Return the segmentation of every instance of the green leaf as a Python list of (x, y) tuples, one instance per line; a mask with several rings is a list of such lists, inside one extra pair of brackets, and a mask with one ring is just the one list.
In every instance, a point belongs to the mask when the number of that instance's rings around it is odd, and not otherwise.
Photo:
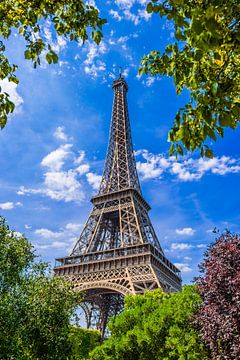
[(219, 120), (219, 124), (222, 126), (227, 127), (232, 127), (233, 125), (233, 119), (230, 114), (231, 113), (223, 112), (224, 113), (220, 114)]
[(193, 18), (192, 23), (191, 21), (191, 26), (190, 26), (192, 31), (196, 33), (197, 35), (201, 34), (201, 33), (203, 30), (202, 22), (199, 20), (197, 20)]
[(169, 156), (172, 156), (175, 152), (175, 148), (174, 144), (171, 144), (169, 151)]
[(214, 157), (213, 152), (211, 149), (207, 148), (205, 152), (205, 156), (212, 159)]
[(183, 149), (178, 143), (177, 145), (177, 150), (179, 154), (183, 155)]
[(214, 82), (211, 87), (211, 91), (214, 96), (217, 94), (219, 86), (217, 82)]
[(53, 63), (52, 62), (52, 56), (50, 52), (46, 54), (46, 59), (49, 64)]
[(25, 57), (25, 59), (31, 59), (32, 57), (32, 52), (30, 50), (26, 50), (24, 53)]
[(7, 121), (7, 116), (0, 116), (0, 127), (2, 130), (5, 126)]
[(102, 37), (102, 33), (99, 31), (93, 31), (92, 34), (92, 38), (94, 42), (98, 45), (100, 42)]
[(148, 4), (146, 10), (148, 13), (152, 13), (153, 11), (153, 6), (151, 2), (149, 3)]
[(58, 61), (58, 55), (54, 52), (52, 50), (51, 54), (52, 56), (52, 60), (55, 65)]
[(158, 5), (154, 5), (153, 7), (153, 11), (154, 13), (158, 13), (159, 11), (159, 6)]

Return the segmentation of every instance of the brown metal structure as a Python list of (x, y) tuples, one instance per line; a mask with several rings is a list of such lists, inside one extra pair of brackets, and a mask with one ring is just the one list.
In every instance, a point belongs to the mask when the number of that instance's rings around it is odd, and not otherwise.
[(148, 215), (150, 207), (142, 196), (133, 151), (126, 95), (128, 88), (126, 82), (121, 76), (113, 82), (114, 98), (109, 143), (100, 189), (98, 195), (92, 198), (93, 208), (83, 229), (70, 255), (66, 257), (58, 259), (54, 270), (57, 275), (63, 276), (72, 283), (75, 289), (85, 293), (85, 302), (83, 306), (88, 327), (96, 327), (104, 334), (108, 318), (120, 312), (123, 307), (123, 297), (128, 294), (143, 294), (145, 290), (152, 290), (160, 287), (165, 291), (177, 291), (181, 289), (181, 282), (180, 271), (165, 257)]

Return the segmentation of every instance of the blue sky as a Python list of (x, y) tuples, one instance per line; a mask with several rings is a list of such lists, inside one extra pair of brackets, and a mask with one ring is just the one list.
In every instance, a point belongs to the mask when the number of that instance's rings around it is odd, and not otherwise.
[(180, 96), (176, 95), (172, 79), (166, 78), (138, 77), (137, 72), (141, 57), (154, 49), (163, 50), (165, 45), (174, 40), (173, 25), (155, 15), (150, 16), (144, 11), (147, 1), (143, 0), (96, 1), (102, 15), (109, 20), (104, 29), (104, 38), (99, 48), (91, 42), (85, 44), (67, 43), (65, 39), (54, 36), (48, 23), (43, 23), (42, 30), (60, 57), (60, 64), (48, 66), (43, 59), (42, 67), (34, 70), (31, 63), (23, 60), (24, 42), (14, 34), (7, 45), (7, 51), (11, 60), (19, 65), (18, 76), (21, 83), (16, 87), (5, 82), (1, 84), (11, 95), (17, 106), (6, 127), (0, 134), (0, 213), (6, 217), (11, 227), (27, 236), (32, 242), (41, 258), (54, 264), (54, 258), (68, 254), (74, 242), (78, 236), (91, 208), (90, 198), (97, 191), (106, 152), (113, 96), (111, 84), (118, 74), (118, 66), (122, 66), (124, 75), (129, 86), (128, 99), (132, 132), (138, 170), (144, 196), (151, 206), (150, 216), (166, 255), (181, 269), (184, 282), (189, 283), (198, 272), (198, 265), (207, 246), (215, 237), (211, 230), (215, 227), (222, 231), (226, 228), (239, 232), (239, 193), (238, 188), (240, 176), (239, 131), (228, 130), (223, 140), (212, 145), (215, 153), (215, 159), (200, 159), (198, 153), (188, 154), (181, 159), (168, 158), (167, 134), (177, 109), (187, 101), (188, 95), (186, 91)]

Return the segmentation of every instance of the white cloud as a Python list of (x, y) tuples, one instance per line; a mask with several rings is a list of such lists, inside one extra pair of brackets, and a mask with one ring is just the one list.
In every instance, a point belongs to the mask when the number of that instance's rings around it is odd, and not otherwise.
[(151, 14), (147, 13), (146, 8), (148, 1), (149, 0), (116, 0), (116, 4), (118, 7), (118, 11), (112, 9), (109, 13), (118, 21), (122, 20), (122, 18), (123, 18), (130, 21), (135, 25), (139, 24), (141, 20), (147, 21), (151, 18)]
[(126, 19), (134, 23), (134, 25), (138, 25), (140, 21), (140, 17), (137, 15), (133, 13), (128, 9), (124, 10), (123, 12), (125, 19)]
[(0, 209), (5, 210), (10, 210), (14, 208), (14, 203), (12, 202), (7, 202), (3, 203), (0, 203)]
[(88, 75), (89, 75), (94, 78), (98, 77), (100, 74), (101, 73), (105, 72), (106, 68), (106, 64), (103, 62), (98, 60), (96, 63), (97, 64), (87, 65), (84, 68), (84, 72)]
[(16, 84), (12, 82), (8, 81), (8, 79), (2, 79), (4, 80), (0, 80), (0, 85), (2, 93), (3, 92), (5, 92), (10, 95), (9, 96), (10, 100), (15, 104), (15, 107), (14, 112), (17, 113), (21, 112), (21, 106), (23, 103), (24, 102), (22, 97), (18, 94), (17, 89), (17, 84)]
[(146, 9), (138, 9), (138, 14), (140, 18), (146, 20), (144, 21), (148, 21), (151, 17), (152, 14), (147, 12)]
[(106, 53), (107, 53), (108, 49), (103, 39), (98, 46), (95, 42), (88, 41), (84, 46), (83, 50), (87, 55), (87, 56), (84, 62), (84, 72), (94, 78), (98, 77), (101, 73), (105, 72), (106, 68), (106, 64), (101, 60), (98, 58)]
[(81, 175), (86, 173), (89, 172), (90, 167), (89, 164), (82, 164), (80, 165), (76, 168), (76, 171)]
[(67, 223), (64, 228), (62, 228), (58, 231), (53, 231), (46, 228), (42, 228), (38, 229), (35, 230), (35, 234), (40, 236), (41, 238), (48, 239), (57, 239), (62, 238), (62, 239), (66, 238), (66, 239), (71, 236), (79, 233), (80, 229), (82, 228), (82, 224), (74, 223)]
[(46, 250), (47, 249), (57, 249), (66, 248), (70, 245), (65, 242), (55, 241), (49, 244), (37, 244), (34, 246), (38, 249)]
[(52, 199), (59, 200), (63, 200), (66, 202), (73, 201), (80, 202), (84, 201), (85, 195), (82, 189), (82, 185), (80, 183), (77, 179), (77, 173), (73, 170), (66, 171), (52, 172), (47, 172), (44, 174), (45, 178), (44, 183), (46, 188), (44, 188), (42, 193), (48, 196)]
[(176, 234), (180, 235), (193, 236), (196, 231), (197, 230), (192, 229), (194, 228), (188, 227), (187, 228), (177, 229), (175, 230)]
[(147, 77), (146, 81), (145, 82), (147, 87), (151, 87), (155, 81), (155, 78), (153, 77)]
[(123, 77), (127, 78), (129, 74), (130, 69), (129, 68), (125, 68), (122, 73)]
[[(44, 157), (41, 163), (42, 167), (45, 167), (49, 169), (44, 173), (44, 181), (41, 187), (37, 188), (27, 188), (23, 186), (20, 187), (17, 193), (18, 195), (31, 194), (38, 194), (47, 196), (55, 200), (68, 202), (73, 201), (77, 202), (81, 202), (84, 200), (85, 196), (84, 192), (82, 188), (82, 184), (79, 182), (78, 177), (80, 175), (80, 169), (70, 169), (62, 170), (63, 166), (68, 159), (71, 164), (71, 160), (79, 163), (80, 159), (84, 157), (84, 152), (81, 153), (78, 158), (74, 160), (74, 155), (70, 149), (72, 148), (72, 144), (64, 144)], [(81, 173), (85, 173), (82, 168)]]
[(137, 162), (137, 168), (140, 175), (143, 180), (155, 178), (159, 178), (163, 172), (163, 171), (164, 170), (159, 167), (155, 167), (155, 166), (154, 162), (150, 161), (151, 162), (140, 163), (142, 162)]
[(54, 232), (50, 230), (45, 228), (40, 228), (42, 229), (37, 229), (35, 230), (35, 234), (38, 235), (43, 238), (47, 239), (52, 238), (52, 239), (54, 238), (58, 238), (62, 236), (62, 233), (60, 232)]
[(46, 156), (43, 159), (41, 163), (42, 166), (47, 167), (51, 170), (54, 171), (59, 171), (62, 167), (64, 163), (64, 162), (72, 153), (70, 150), (72, 146), (72, 144), (65, 144), (63, 145), (62, 145), (57, 149), (51, 152)]
[(184, 182), (200, 180), (205, 174), (209, 173), (223, 176), (224, 175), (230, 173), (240, 173), (240, 159), (231, 158), (223, 155), (222, 157), (217, 157), (213, 159), (193, 158), (187, 155), (177, 160), (174, 156), (168, 157), (164, 154), (153, 154), (144, 148), (135, 152), (135, 157), (142, 157), (142, 161), (137, 161), (137, 167), (141, 178), (144, 180), (148, 179), (161, 178), (164, 173), (168, 173), (174, 176), (179, 180)]
[(94, 62), (95, 58), (101, 56), (99, 55), (104, 54), (107, 52), (107, 48), (105, 43), (104, 41), (100, 41), (102, 42), (98, 45), (93, 42), (88, 42), (86, 47), (84, 50), (87, 54), (87, 59), (83, 62), (87, 65), (92, 65)]
[(78, 231), (82, 228), (82, 224), (70, 223), (69, 223), (64, 227), (68, 230), (74, 232), (80, 232)]
[(183, 258), (185, 259), (183, 260), (188, 261), (192, 261), (192, 258), (187, 256)]
[(192, 271), (192, 268), (188, 265), (190, 264), (184, 263), (174, 263), (175, 266), (182, 272), (188, 272)]
[(214, 174), (224, 175), (228, 173), (236, 173), (240, 172), (240, 164), (239, 160), (225, 156), (220, 157), (222, 158), (204, 159), (199, 159), (198, 163), (199, 171), (202, 173), (207, 171), (211, 171)]
[(147, 161), (143, 162), (138, 161), (137, 164), (137, 168), (140, 175), (143, 180), (147, 179), (160, 178), (165, 169), (169, 167), (169, 161), (162, 156), (154, 155), (150, 153), (146, 150), (139, 150), (135, 152), (135, 157), (140, 155)]
[(191, 244), (183, 243), (172, 243), (171, 246), (171, 250), (187, 250), (192, 248), (193, 246)]
[(68, 138), (64, 131), (65, 131), (65, 128), (62, 126), (58, 126), (60, 127), (57, 127), (53, 135), (54, 135), (55, 138), (62, 141), (66, 142), (68, 139)]
[(95, 191), (99, 190), (99, 188), (101, 180), (101, 176), (90, 172), (86, 174), (87, 179), (88, 183), (92, 186)]
[(14, 202), (6, 202), (4, 203), (0, 203), (0, 209), (3, 210), (11, 210), (17, 207), (22, 206), (22, 203), (20, 202), (12, 203)]
[(120, 21), (122, 20), (122, 16), (119, 15), (118, 11), (117, 11), (110, 9), (109, 13), (115, 20)]
[(78, 155), (74, 160), (74, 163), (77, 164), (81, 164), (85, 158), (85, 151), (80, 151), (79, 150)]
[(172, 243), (171, 246), (170, 250), (173, 251), (178, 250), (182, 250), (199, 249), (206, 248), (206, 244), (197, 244), (195, 245), (187, 243)]
[(196, 245), (196, 248), (205, 248), (208, 246), (205, 244), (200, 244)]
[[(36, 248), (44, 250), (47, 249), (53, 248), (57, 249), (64, 248), (69, 249), (70, 245), (71, 245), (75, 242), (79, 235), (80, 231), (82, 228), (82, 224), (72, 223), (67, 223), (64, 228), (62, 228), (57, 231), (53, 231), (49, 229), (45, 228), (37, 229), (36, 228), (35, 233), (39, 239), (36, 245), (35, 244)], [(44, 243), (42, 243), (42, 238), (44, 241)]]
[[(90, 172), (90, 166), (85, 159), (85, 151), (80, 151), (76, 155), (72, 150), (72, 144), (64, 144), (52, 151), (43, 158), (41, 162), (41, 167), (46, 168), (43, 174), (44, 180), (40, 187), (33, 188), (29, 188), (21, 185), (17, 192), (18, 195), (29, 195), (33, 194), (46, 196), (54, 200), (68, 202), (72, 201), (80, 203), (85, 199), (84, 181), (89, 183), (93, 187), (94, 191), (98, 189), (99, 184), (101, 177), (94, 173)], [(64, 130), (60, 127), (57, 132), (57, 137), (64, 138), (62, 131)], [(54, 134), (56, 138), (56, 132)]]

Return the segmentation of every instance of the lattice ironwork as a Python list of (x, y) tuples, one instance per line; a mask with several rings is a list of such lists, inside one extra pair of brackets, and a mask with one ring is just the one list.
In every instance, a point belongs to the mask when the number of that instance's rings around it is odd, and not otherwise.
[(108, 318), (117, 314), (123, 308), (123, 297), (128, 294), (144, 293), (145, 290), (152, 290), (159, 287), (167, 291), (178, 291), (181, 287), (181, 279), (179, 270), (165, 257), (148, 215), (150, 207), (142, 196), (133, 151), (126, 95), (128, 88), (126, 82), (121, 76), (113, 84), (114, 97), (109, 144), (99, 193), (92, 198), (93, 208), (79, 237), (69, 257), (59, 259), (54, 271), (58, 275), (63, 276), (72, 283), (76, 291), (81, 291), (85, 293), (85, 305), (83, 305), (89, 327), (95, 326), (104, 334)]

